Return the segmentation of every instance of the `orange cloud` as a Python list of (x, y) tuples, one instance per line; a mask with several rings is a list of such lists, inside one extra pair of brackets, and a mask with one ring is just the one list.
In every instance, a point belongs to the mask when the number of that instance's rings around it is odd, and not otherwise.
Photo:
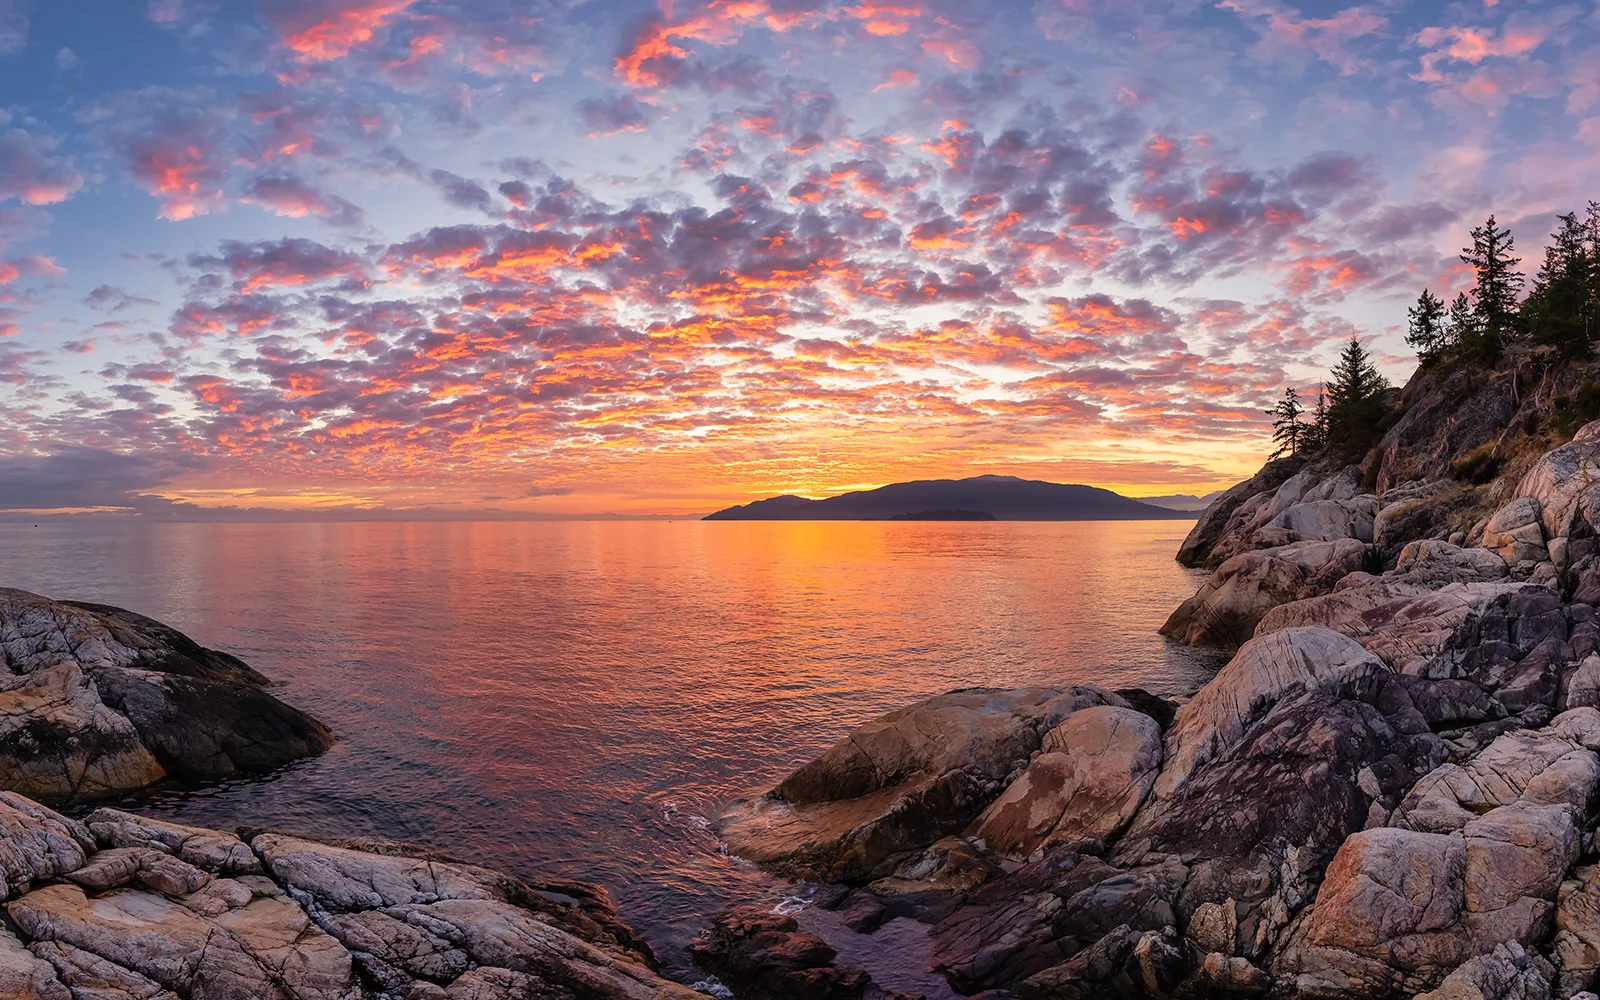
[(409, 8), (416, 0), (370, 0), (340, 8), (327, 18), (285, 37), (283, 42), (299, 62), (326, 62), (341, 58), (357, 47), (371, 40), (375, 31), (395, 15)]

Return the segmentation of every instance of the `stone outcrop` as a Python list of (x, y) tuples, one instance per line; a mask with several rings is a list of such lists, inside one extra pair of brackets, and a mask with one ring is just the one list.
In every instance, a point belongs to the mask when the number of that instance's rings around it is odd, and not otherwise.
[(333, 739), (326, 727), (266, 693), (266, 679), (233, 656), (204, 648), (170, 627), (124, 610), (103, 606), (52, 601), (23, 591), (0, 589), (0, 787), (59, 804), (90, 801), (127, 793), (167, 779), (200, 783), (266, 772), (330, 747)]
[(715, 826), (734, 854), (794, 876), (859, 881), (888, 873), (903, 856), (963, 830), (1013, 778), (1021, 774), (1046, 734), (1078, 710), (1106, 705), (1127, 708), (1121, 697), (1095, 687), (1009, 691), (976, 689), (953, 692), (889, 714), (863, 726), (811, 764), (802, 767), (770, 793), (730, 805)]
[(1331, 592), (1341, 579), (1363, 568), (1368, 548), (1354, 539), (1345, 538), (1329, 541), (1302, 541), (1282, 546), (1244, 552), (1225, 560), (1195, 595), (1175, 610), (1161, 629), (1161, 633), (1194, 645), (1236, 647), (1252, 637), (1261, 618), (1278, 605)]
[(1240, 742), (1249, 726), (1283, 698), (1309, 691), (1337, 691), (1376, 677), (1387, 668), (1359, 644), (1326, 628), (1305, 628), (1280, 631), (1251, 641), (1180, 710), (1166, 737), (1166, 761), (1154, 786), (1155, 798), (1168, 799), (1196, 769), (1225, 754)]
[[(1408, 392), (1411, 406), (1358, 468), (1317, 459), (1276, 463), (1219, 498), (1186, 539), (1180, 561), (1214, 571), (1162, 630), (1180, 641), (1238, 647), (1234, 657), (1165, 723), (1137, 715), (1149, 695), (1077, 705), (1008, 762), (996, 751), (974, 768), (920, 748), (906, 757), (841, 744), (792, 787), (834, 784), (852, 793), (827, 807), (866, 821), (848, 828), (852, 840), (892, 815), (895, 846), (880, 864), (810, 867), (809, 872), (852, 881), (839, 898), (846, 925), (866, 934), (895, 916), (933, 923), (931, 964), (961, 993), (1002, 990), (1025, 1000), (1212, 997), (1587, 1000), (1600, 980), (1600, 854), (1594, 814), (1600, 791), (1600, 566), (1591, 509), (1599, 513), (1600, 422), (1541, 457), (1527, 453), (1533, 420), (1501, 433), (1480, 415), (1446, 405), (1425, 376)], [(955, 766), (969, 775), (958, 811), (983, 810), (963, 831), (934, 810), (920, 783)], [(1470, 397), (1521, 406), (1514, 378), (1456, 386)], [(782, 786), (763, 801), (805, 816), (784, 802)], [(843, 857), (835, 844), (813, 857)]]
[(239, 838), (102, 808), (79, 823), (12, 793), (0, 793), (0, 864), (5, 864), (5, 912), (14, 931), (0, 927), (0, 996), (46, 1000), (368, 1000), (380, 996), (435, 1000), (567, 997), (589, 1000), (684, 1000), (701, 995), (655, 975), (650, 954), (620, 925), (600, 889), (586, 887), (578, 893), (589, 905), (574, 905), (566, 883), (551, 890), (487, 869), (388, 843), (380, 854), (265, 832)]
[[(1260, 510), (1261, 503), (1258, 498), (1273, 494), (1297, 473), (1305, 463), (1298, 456), (1270, 461), (1252, 478), (1226, 491), (1209, 505), (1200, 516), (1180, 547), (1176, 558), (1183, 565), (1193, 567), (1207, 565), (1218, 540), (1240, 534), (1239, 523), (1249, 523)], [(1306, 485), (1302, 483), (1290, 488), (1289, 492), (1297, 500)], [(1250, 504), (1256, 509), (1240, 511)]]
[(968, 832), (1002, 857), (1023, 861), (1055, 844), (1081, 845), (1109, 840), (1126, 825), (1149, 792), (1162, 761), (1162, 734), (1155, 719), (1130, 709), (1106, 706), (1080, 710), (1044, 736), (1039, 754), (974, 823)]

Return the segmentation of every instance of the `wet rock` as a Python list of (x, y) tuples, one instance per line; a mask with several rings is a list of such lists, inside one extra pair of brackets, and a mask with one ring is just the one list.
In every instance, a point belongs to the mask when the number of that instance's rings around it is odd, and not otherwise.
[(1119, 926), (1066, 962), (1033, 975), (1018, 986), (1016, 994), (1026, 1000), (1093, 1000), (1104, 997), (1129, 998), (1168, 996), (1188, 974), (1192, 966), (1173, 928), (1156, 931), (1136, 932), (1125, 926)]
[(841, 913), (843, 924), (856, 933), (868, 934), (879, 927), (891, 917), (890, 911), (880, 899), (870, 893), (857, 891), (851, 898)]
[(743, 906), (715, 916), (708, 931), (689, 946), (695, 962), (738, 990), (740, 995), (779, 1000), (854, 1000), (874, 989), (869, 976), (860, 968), (834, 965), (836, 952), (819, 937), (799, 930), (794, 917), (770, 913), (759, 907)]
[(1149, 716), (1156, 721), (1162, 732), (1169, 728), (1180, 704), (1172, 700), (1135, 687), (1130, 689), (1117, 689), (1113, 692), (1125, 701), (1130, 708)]
[(1334, 541), (1307, 541), (1242, 553), (1225, 561), (1193, 597), (1181, 604), (1161, 627), (1161, 633), (1191, 644), (1227, 647), (1240, 645), (1251, 637), (1263, 616), (1276, 606), (1331, 591), (1341, 578), (1362, 568), (1368, 549), (1360, 542), (1345, 538)]
[(1087, 842), (1109, 840), (1127, 824), (1150, 790), (1162, 760), (1162, 735), (1155, 719), (1131, 709), (1103, 706), (1078, 711), (1044, 737), (1038, 758), (980, 815), (968, 832), (1002, 856), (1024, 861), (1036, 851), (1059, 842), (1079, 846)]
[(995, 856), (975, 840), (958, 837), (948, 837), (901, 861), (892, 874), (869, 883), (867, 888), (892, 917), (905, 917), (925, 923), (936, 923), (952, 913), (970, 891), (1004, 873)]
[(58, 802), (80, 802), (117, 795), (172, 777), (187, 780), (213, 780), (265, 772), (332, 745), (332, 736), (323, 725), (265, 693), (266, 679), (232, 656), (203, 648), (172, 628), (119, 608), (52, 601), (20, 590), (0, 589), (0, 783), (24, 794)]
[(1010, 775), (1039, 748), (1044, 735), (1076, 711), (1103, 705), (1127, 707), (1120, 697), (1096, 688), (1009, 690), (978, 689), (953, 692), (887, 715), (864, 726), (764, 796), (731, 804), (715, 826), (734, 854), (792, 876), (858, 882), (888, 874), (900, 859), (966, 827), (1003, 789)]
[(932, 933), (931, 965), (962, 992), (974, 993), (987, 989), (1014, 988), (1033, 975), (1062, 964), (1124, 924), (1131, 932), (1156, 931), (1176, 925), (1175, 902), (1188, 873), (1175, 857), (1124, 871), (1097, 859), (1060, 849), (974, 891), (960, 909), (937, 925)]

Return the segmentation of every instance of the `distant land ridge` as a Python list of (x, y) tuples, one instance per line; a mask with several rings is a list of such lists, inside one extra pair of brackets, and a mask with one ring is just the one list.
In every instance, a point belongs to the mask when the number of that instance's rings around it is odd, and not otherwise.
[(926, 480), (892, 484), (872, 490), (852, 492), (816, 501), (787, 494), (724, 509), (705, 516), (704, 520), (850, 520), (923, 519), (930, 513), (962, 514), (966, 517), (936, 519), (973, 519), (973, 514), (986, 514), (996, 520), (1120, 520), (1195, 519), (1197, 512), (1168, 509), (1128, 498), (1108, 490), (1083, 485), (1061, 484), (1000, 475), (984, 475), (958, 480)]

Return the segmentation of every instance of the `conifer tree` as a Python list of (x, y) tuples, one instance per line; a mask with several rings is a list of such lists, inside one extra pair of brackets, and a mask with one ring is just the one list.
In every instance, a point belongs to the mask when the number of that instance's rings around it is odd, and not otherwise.
[(1274, 417), (1272, 438), (1277, 447), (1270, 457), (1274, 459), (1287, 454), (1291, 456), (1300, 452), (1305, 425), (1299, 420), (1304, 411), (1294, 387), (1286, 387), (1283, 396), (1272, 408), (1264, 412)]
[(1328, 418), (1325, 387), (1319, 383), (1316, 402), (1312, 412), (1312, 418), (1301, 433), (1301, 448), (1304, 453), (1313, 453), (1322, 449), (1326, 445)]
[(1447, 344), (1446, 313), (1443, 301), (1425, 288), (1412, 308), (1408, 309), (1408, 330), (1405, 341), (1416, 352), (1420, 362), (1425, 365), (1437, 360)]
[(1495, 216), (1490, 215), (1484, 224), (1471, 230), (1472, 245), (1464, 249), (1460, 256), (1462, 261), (1472, 266), (1477, 276), (1477, 285), (1473, 294), (1473, 311), (1478, 324), (1474, 340), (1463, 345), (1488, 358), (1495, 358), (1516, 333), (1518, 295), (1524, 280), (1523, 274), (1514, 269), (1520, 258), (1513, 257), (1514, 242), (1510, 232), (1499, 228)]
[(1383, 393), (1390, 387), (1372, 361), (1370, 354), (1353, 335), (1331, 373), (1327, 388), (1327, 422), (1326, 443), (1329, 448), (1347, 457), (1356, 457), (1366, 452), (1376, 440), (1378, 427), (1384, 415)]
[(1445, 325), (1446, 329), (1446, 341), (1453, 347), (1472, 349), (1476, 347), (1480, 336), (1480, 324), (1467, 293), (1461, 292), (1455, 297), (1450, 306)]
[(1579, 221), (1574, 212), (1558, 216), (1561, 225), (1551, 235), (1542, 265), (1535, 276), (1533, 287), (1521, 309), (1526, 327), (1537, 341), (1553, 346), (1570, 355), (1585, 355), (1591, 350), (1587, 320), (1592, 264), (1589, 255), (1587, 224)]

